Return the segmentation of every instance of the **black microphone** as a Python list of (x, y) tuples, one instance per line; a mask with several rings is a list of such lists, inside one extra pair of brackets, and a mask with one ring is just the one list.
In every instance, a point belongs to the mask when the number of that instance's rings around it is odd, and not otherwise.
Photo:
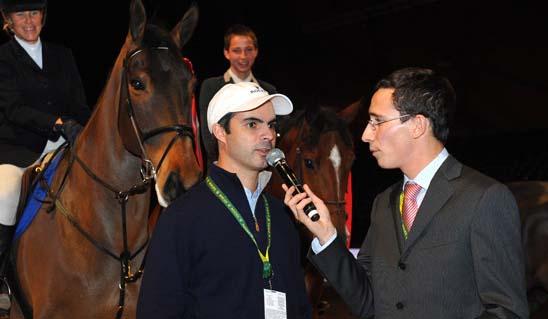
[[(286, 185), (295, 187), (297, 193), (305, 193), (305, 192), (301, 183), (298, 179), (295, 174), (287, 164), (284, 153), (278, 148), (273, 148), (266, 156), (267, 163), (272, 167), (276, 168), (276, 169)], [(316, 208), (313, 203), (309, 203), (304, 207), (304, 211), (313, 222), (319, 220), (320, 216)]]

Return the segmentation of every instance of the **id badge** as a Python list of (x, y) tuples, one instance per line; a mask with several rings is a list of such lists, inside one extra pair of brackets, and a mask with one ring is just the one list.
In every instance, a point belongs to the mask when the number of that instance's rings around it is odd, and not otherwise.
[(287, 319), (286, 298), (286, 294), (282, 292), (276, 291), (274, 290), (264, 289), (264, 301), (265, 315), (265, 319)]

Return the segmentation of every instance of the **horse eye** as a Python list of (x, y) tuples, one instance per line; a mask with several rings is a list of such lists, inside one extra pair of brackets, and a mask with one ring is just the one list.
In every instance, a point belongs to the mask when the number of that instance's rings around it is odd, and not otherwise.
[(305, 162), (305, 166), (310, 169), (314, 169), (314, 164), (313, 160), (309, 159), (305, 159), (304, 162)]
[(143, 90), (145, 89), (145, 85), (142, 81), (137, 79), (134, 79), (130, 81), (132, 87), (137, 90)]

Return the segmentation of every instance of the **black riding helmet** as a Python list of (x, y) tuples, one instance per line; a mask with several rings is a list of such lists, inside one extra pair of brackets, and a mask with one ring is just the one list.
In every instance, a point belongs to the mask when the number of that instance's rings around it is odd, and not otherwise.
[(0, 0), (0, 9), (4, 14), (14, 12), (26, 11), (37, 10), (45, 10), (47, 5), (47, 0)]

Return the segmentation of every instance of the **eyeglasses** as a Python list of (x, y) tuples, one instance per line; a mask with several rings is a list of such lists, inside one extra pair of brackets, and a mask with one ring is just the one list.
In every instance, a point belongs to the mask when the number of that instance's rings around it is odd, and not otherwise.
[(405, 114), (400, 116), (388, 119), (382, 120), (369, 119), (367, 122), (371, 127), (374, 131), (382, 124), (388, 122), (400, 119), (405, 118), (412, 116), (411, 114)]

